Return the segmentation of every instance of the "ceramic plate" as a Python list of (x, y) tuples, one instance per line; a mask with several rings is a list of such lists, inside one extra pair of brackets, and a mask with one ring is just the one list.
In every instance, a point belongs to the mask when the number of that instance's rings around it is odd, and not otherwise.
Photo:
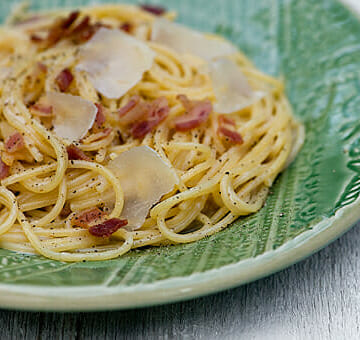
[[(276, 181), (264, 207), (257, 214), (237, 220), (232, 226), (213, 236), (191, 244), (135, 250), (120, 258), (101, 262), (72, 264), (53, 261), (39, 256), (27, 256), (0, 249), (0, 307), (36, 310), (98, 310), (126, 308), (156, 304), (191, 298), (243, 284), (279, 270), (313, 253), (333, 240), (351, 227), (360, 217), (360, 24), (352, 13), (335, 0), (256, 0), (181, 0), (162, 0), (162, 5), (179, 12), (178, 20), (194, 28), (224, 35), (249, 55), (259, 68), (271, 74), (284, 77), (288, 94), (297, 116), (303, 120), (307, 131), (306, 142), (296, 161)], [(78, 6), (91, 2), (82, 0), (32, 0), (33, 9)], [(14, 0), (0, 0), (0, 15), (5, 17), (9, 12)]]

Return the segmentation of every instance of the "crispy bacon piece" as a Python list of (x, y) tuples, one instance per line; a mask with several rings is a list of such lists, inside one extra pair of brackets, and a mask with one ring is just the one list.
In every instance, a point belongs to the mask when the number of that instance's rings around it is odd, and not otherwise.
[(121, 124), (126, 124), (134, 122), (141, 118), (145, 113), (146, 109), (145, 103), (141, 101), (141, 100), (140, 96), (136, 95), (131, 97), (127, 104), (120, 108), (118, 112)]
[(89, 225), (98, 223), (103, 219), (106, 214), (102, 211), (99, 208), (95, 207), (80, 213), (75, 214), (71, 219), (71, 224), (79, 227), (83, 227), (85, 228), (89, 227)]
[(175, 119), (175, 127), (177, 131), (186, 131), (190, 130), (199, 126), (207, 120), (209, 116), (212, 111), (212, 105), (209, 100), (197, 101), (192, 101), (188, 99), (186, 95), (178, 95), (177, 97), (181, 102), (186, 111), (184, 115), (180, 116)]
[(163, 7), (157, 5), (143, 4), (139, 6), (141, 9), (148, 12), (159, 16), (165, 13), (166, 11), (167, 10)]
[(97, 112), (96, 117), (94, 123), (95, 126), (100, 129), (104, 124), (106, 120), (106, 118), (104, 112), (104, 108), (101, 104), (97, 103), (95, 103), (95, 105), (97, 108)]
[(217, 128), (217, 133), (220, 137), (224, 137), (227, 140), (233, 143), (237, 144), (241, 144), (243, 143), (243, 139), (241, 135), (235, 129), (235, 125), (236, 127), (235, 121), (229, 118), (222, 115), (220, 115), (218, 119), (219, 125), (218, 130)]
[(126, 105), (119, 109), (119, 120), (121, 124), (131, 124), (131, 133), (133, 137), (138, 139), (143, 138), (146, 134), (150, 132), (160, 123), (166, 118), (169, 112), (169, 108), (167, 100), (165, 97), (160, 97), (151, 102), (142, 101), (138, 95), (131, 97), (129, 101)]
[(71, 83), (73, 80), (73, 76), (71, 72), (68, 68), (66, 68), (60, 72), (55, 79), (55, 81), (59, 88), (61, 92), (65, 92), (69, 87)]
[(70, 207), (70, 204), (66, 203), (62, 209), (59, 215), (61, 216), (59, 217), (65, 218), (70, 215), (72, 211)]
[(98, 26), (90, 24), (90, 18), (89, 16), (85, 16), (81, 21), (68, 35), (72, 38), (75, 43), (79, 43), (88, 41), (95, 33), (99, 28)]
[(15, 132), (15, 133), (11, 135), (6, 139), (5, 144), (5, 148), (7, 152), (12, 153), (13, 153), (22, 149), (25, 147), (25, 144), (23, 136), (18, 132)]
[(83, 151), (73, 144), (70, 144), (66, 149), (67, 151), (69, 161), (70, 160), (80, 160), (91, 161), (91, 160)]
[(44, 39), (36, 34), (31, 34), (30, 36), (30, 40), (35, 43), (39, 43), (44, 41)]
[(66, 18), (62, 19), (60, 26), (60, 27), (64, 29), (68, 29), (76, 20), (78, 17), (80, 13), (79, 11), (72, 11)]
[(128, 221), (125, 219), (113, 218), (108, 220), (107, 220), (102, 223), (93, 226), (89, 228), (89, 231), (91, 235), (98, 237), (109, 237), (114, 233), (120, 228), (126, 225), (127, 225)]
[(74, 11), (69, 14), (68, 17), (64, 18), (60, 18), (54, 22), (53, 26), (50, 29), (47, 36), (46, 41), (46, 46), (44, 47), (50, 47), (56, 44), (63, 36), (67, 35), (67, 31), (70, 29), (71, 25), (75, 22), (78, 17), (80, 13), (78, 11)]
[(82, 142), (85, 144), (88, 144), (105, 138), (110, 135), (111, 131), (112, 133), (112, 128), (108, 128), (102, 129), (99, 130), (99, 132), (94, 133), (83, 139), (82, 138)]
[(9, 175), (10, 171), (10, 167), (3, 162), (0, 156), (0, 180), (4, 179), (5, 178)]
[(149, 107), (145, 115), (145, 119), (142, 120), (133, 124), (131, 128), (131, 133), (134, 138), (138, 139), (143, 138), (146, 134), (150, 132), (168, 116), (170, 110), (168, 104), (166, 97), (159, 97), (150, 103)]
[(129, 33), (132, 31), (133, 27), (133, 25), (129, 22), (126, 22), (122, 23), (119, 27), (119, 29), (123, 30), (124, 32)]
[(39, 103), (38, 103), (31, 106), (30, 109), (33, 114), (40, 117), (49, 117), (53, 116), (53, 108), (51, 105), (47, 105)]
[(236, 144), (242, 144), (243, 142), (242, 136), (237, 132), (229, 129), (223, 126), (220, 126), (218, 129), (218, 134), (221, 135), (230, 141)]

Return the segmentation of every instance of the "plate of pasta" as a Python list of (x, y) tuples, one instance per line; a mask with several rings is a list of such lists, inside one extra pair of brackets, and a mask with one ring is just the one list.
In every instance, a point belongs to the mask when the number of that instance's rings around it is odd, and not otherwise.
[[(247, 6), (245, 1), (214, 1), (210, 7), (202, 0), (195, 3), (170, 1), (154, 4), (120, 4), (80, 0), (72, 2), (69, 9), (65, 4), (33, 0), (30, 7), (22, 3), (2, 2), (3, 24), (0, 29), (0, 307), (45, 310), (94, 310), (135, 307), (174, 301), (199, 296), (245, 283), (281, 269), (313, 253), (349, 229), (359, 219), (359, 139), (358, 52), (356, 46), (360, 25), (351, 12), (334, 0), (322, 0), (315, 7), (310, 1), (269, 3), (262, 0)], [(325, 7), (330, 14), (315, 23), (312, 19), (313, 13), (320, 16)]]

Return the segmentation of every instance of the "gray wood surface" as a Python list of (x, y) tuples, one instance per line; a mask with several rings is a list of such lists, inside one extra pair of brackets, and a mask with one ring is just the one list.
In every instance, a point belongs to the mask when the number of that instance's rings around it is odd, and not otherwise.
[(354, 339), (360, 339), (360, 251), (360, 229), (358, 224), (340, 239), (306, 260), (278, 273), (250, 284), (214, 295), (180, 303), (134, 310), (93, 313), (74, 313), (70, 314), (52, 313), (37, 313), (6, 311), (0, 311), (0, 339), (187, 339)]

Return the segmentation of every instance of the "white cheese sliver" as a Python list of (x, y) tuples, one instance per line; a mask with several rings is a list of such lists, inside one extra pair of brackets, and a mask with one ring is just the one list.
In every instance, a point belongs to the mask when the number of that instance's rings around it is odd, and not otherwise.
[(90, 81), (97, 90), (106, 97), (112, 99), (120, 98), (124, 94), (141, 80), (145, 71), (149, 70), (152, 66), (155, 54), (145, 43), (117, 29), (100, 28), (92, 38), (92, 39), (80, 48), (80, 60), (76, 67), (77, 70), (84, 71), (88, 73)]
[(92, 126), (95, 120), (97, 112), (97, 108), (92, 102), (82, 98), (81, 97), (63, 93), (51, 92), (46, 95), (46, 102), (52, 106), (55, 117), (53, 124), (54, 126), (54, 131), (56, 135), (71, 142), (79, 140), (85, 136), (87, 132)]
[(170, 192), (178, 182), (178, 178), (176, 174), (160, 157), (154, 150), (146, 146), (139, 146), (124, 152), (108, 163), (108, 168), (119, 178), (124, 194), (124, 206), (121, 217), (128, 219), (128, 229), (134, 230), (140, 227), (144, 222), (149, 212), (150, 208), (160, 200), (163, 195)]
[(253, 104), (265, 96), (265, 92), (259, 91), (253, 91), (249, 84), (247, 79), (236, 62), (227, 58), (219, 58), (209, 63), (209, 71), (212, 82), (216, 100), (214, 104), (214, 110), (219, 113), (226, 114), (232, 113), (240, 110)]
[(211, 60), (218, 57), (233, 54), (237, 52), (237, 48), (227, 41), (221, 39), (208, 37), (204, 34), (198, 31), (191, 29), (179, 24), (171, 22), (165, 19), (157, 19), (153, 24), (152, 29), (151, 40), (169, 47), (182, 54), (192, 54), (207, 60)]

